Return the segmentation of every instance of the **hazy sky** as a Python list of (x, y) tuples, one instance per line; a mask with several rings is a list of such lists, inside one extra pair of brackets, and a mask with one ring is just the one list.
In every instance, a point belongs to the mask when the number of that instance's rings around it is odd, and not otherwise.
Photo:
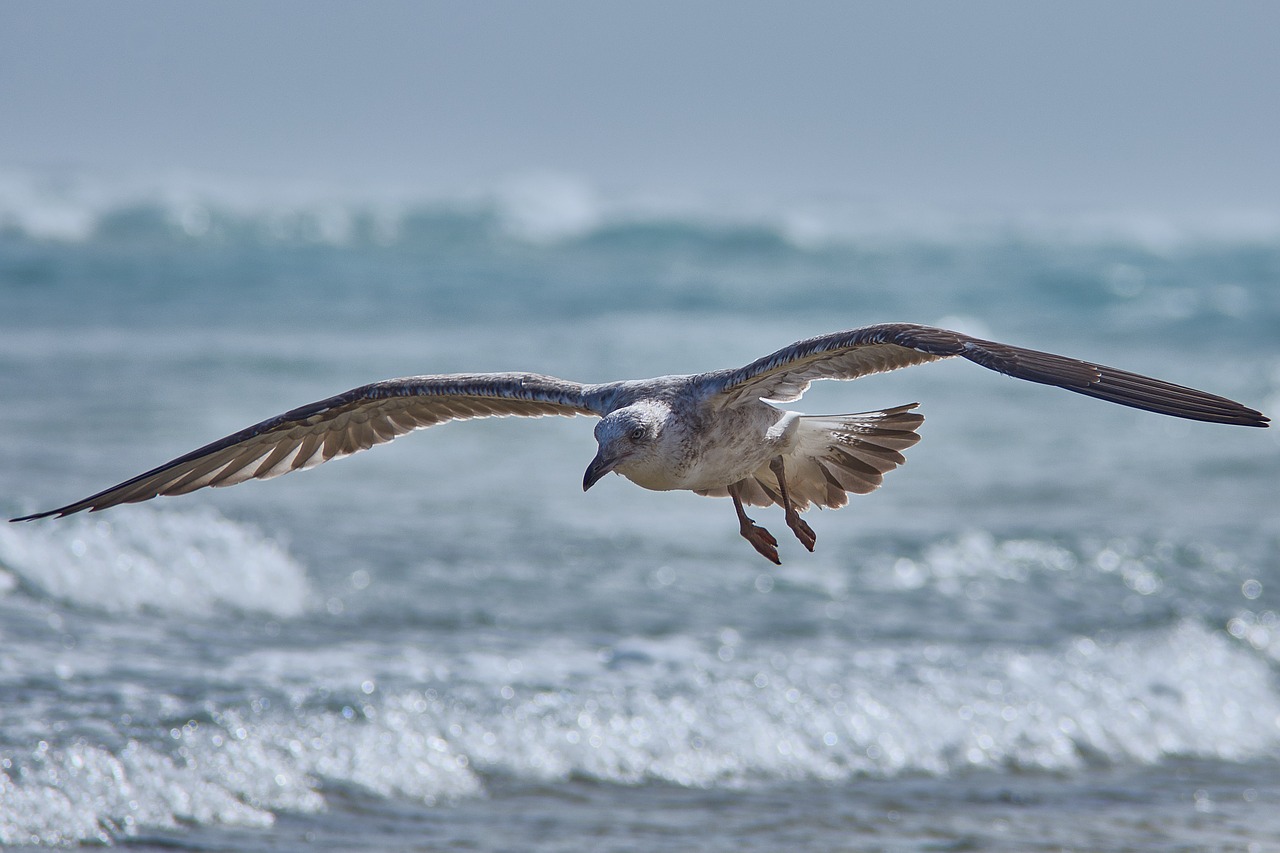
[(1280, 200), (1280, 3), (1271, 2), (672, 2), (237, 2), (0, 0), (0, 168), (72, 165), (97, 169), (184, 170), (255, 179), (313, 180), (354, 185), (397, 184), (423, 194), (488, 184), (533, 170), (574, 175), (609, 190), (890, 200), (925, 204), (1276, 210)]

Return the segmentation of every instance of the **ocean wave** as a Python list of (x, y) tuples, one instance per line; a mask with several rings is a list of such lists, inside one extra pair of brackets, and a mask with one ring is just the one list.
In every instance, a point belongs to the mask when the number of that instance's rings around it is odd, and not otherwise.
[(119, 748), (41, 742), (32, 749), (0, 756), (0, 843), (96, 840), (185, 823), (268, 826), (279, 813), (320, 811), (336, 791), (432, 805), (481, 794), (491, 776), (539, 782), (584, 778), (621, 786), (650, 783), (732, 788), (791, 781), (950, 775), (971, 772), (1070, 772), (1100, 764), (1151, 764), (1175, 758), (1244, 761), (1272, 755), (1280, 743), (1280, 695), (1265, 659), (1223, 632), (1187, 621), (1111, 639), (1080, 637), (1047, 649), (973, 649), (960, 645), (848, 648), (752, 643), (726, 628), (708, 643), (685, 637), (634, 639), (596, 648), (552, 640), (508, 653), (480, 650), (442, 657), (420, 650), (428, 680), (417, 687), (384, 688), (376, 670), (387, 658), (369, 645), (291, 653), (287, 666), (293, 680), (322, 682), (284, 698), (196, 714), (166, 728), (155, 743), (129, 738)]
[(1221, 210), (1184, 214), (1115, 210), (1047, 212), (1035, 210), (977, 211), (827, 200), (661, 196), (639, 192), (606, 194), (573, 176), (541, 173), (518, 175), (481, 189), (435, 194), (261, 182), (186, 173), (140, 175), (0, 170), (0, 235), (78, 243), (161, 242), (200, 244), (375, 246), (410, 248), (515, 244), (597, 243), (612, 246), (729, 246), (764, 251), (818, 252), (845, 246), (875, 247), (920, 244), (962, 245), (1023, 242), (1074, 245), (1127, 245), (1160, 251), (1198, 244), (1269, 244), (1280, 238), (1280, 210)]
[[(886, 777), (909, 773), (944, 775), (973, 770), (1071, 771), (1093, 762), (1155, 762), (1177, 756), (1241, 761), (1268, 754), (1280, 743), (1280, 698), (1265, 662), (1219, 633), (1190, 621), (1163, 630), (1139, 632), (1114, 642), (1082, 638), (1055, 649), (971, 652), (960, 646), (810, 650), (746, 643), (732, 631), (723, 632), (714, 651), (679, 642), (636, 641), (597, 652), (595, 661), (561, 651), (544, 662), (521, 654), (514, 672), (510, 661), (491, 661), (498, 702), (461, 701), (449, 742), (479, 770), (553, 778), (580, 776), (621, 783), (656, 781), (695, 786), (740, 785), (764, 780)], [(539, 689), (544, 680), (591, 685), (575, 691)], [(565, 667), (578, 669), (582, 679), (565, 678)]]
[(45, 597), (82, 609), (113, 614), (132, 613), (144, 610), (180, 614), (209, 615), (229, 610), (289, 617), (303, 613), (311, 596), (305, 570), (286, 550), (249, 526), (231, 521), (209, 510), (163, 511), (141, 507), (108, 520), (92, 516), (73, 516), (56, 524), (0, 525), (0, 576), (7, 572), (11, 582), (0, 581), (0, 595), (21, 586), (37, 597)]
[[(88, 842), (110, 845), (114, 839), (136, 834), (140, 830), (177, 829), (184, 825), (234, 825), (266, 828), (275, 821), (270, 810), (245, 803), (241, 794), (206, 779), (189, 764), (133, 741), (117, 752), (82, 743), (55, 749), (42, 740), (29, 755), (15, 761), (5, 756), (0, 763), (0, 845), (34, 845), (65, 846)], [(320, 808), (318, 798), (300, 798), (278, 802), (296, 811)]]
[(1273, 281), (1280, 238), (1280, 214), (1241, 214), (1188, 221), (1117, 213), (1065, 215), (900, 211), (829, 203), (662, 199), (605, 195), (571, 180), (541, 178), (450, 197), (389, 197), (231, 187), (211, 183), (100, 188), (91, 181), (50, 188), (0, 175), (0, 240), (6, 246), (0, 278), (25, 326), (67, 323), (66, 304), (79, 305), (79, 315), (148, 328), (229, 328), (261, 321), (278, 333), (280, 313), (306, 304), (309, 324), (353, 330), (406, 318), (456, 324), (481, 318), (576, 317), (614, 313), (751, 311), (761, 316), (823, 312), (870, 319), (920, 319), (920, 304), (939, 314), (1021, 318), (1039, 328), (1050, 315), (1065, 327), (1106, 327), (1132, 341), (1151, 333), (1163, 341), (1192, 322), (1205, 341), (1244, 336), (1270, 342), (1280, 307)]

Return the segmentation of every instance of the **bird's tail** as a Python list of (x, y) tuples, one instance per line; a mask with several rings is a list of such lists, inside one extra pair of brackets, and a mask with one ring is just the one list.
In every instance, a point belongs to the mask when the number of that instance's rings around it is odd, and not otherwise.
[[(849, 414), (800, 417), (793, 450), (783, 457), (785, 478), (792, 503), (800, 511), (812, 505), (835, 508), (847, 505), (849, 493), (864, 494), (879, 488), (885, 474), (905, 462), (902, 452), (920, 439), (916, 431), (924, 421), (923, 416), (913, 411), (919, 405), (914, 403), (881, 411)], [(777, 479), (768, 466), (764, 466), (745, 482), (744, 501), (754, 505), (783, 504)]]

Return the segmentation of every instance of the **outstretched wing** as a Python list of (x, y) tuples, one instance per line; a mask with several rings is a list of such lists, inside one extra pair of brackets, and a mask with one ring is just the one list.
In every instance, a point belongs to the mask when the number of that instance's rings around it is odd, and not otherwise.
[(1182, 418), (1219, 423), (1265, 427), (1269, 419), (1257, 411), (1229, 399), (1133, 373), (1070, 358), (975, 338), (958, 332), (913, 324), (882, 324), (802, 340), (739, 369), (708, 374), (705, 379), (719, 387), (726, 405), (753, 398), (781, 401), (797, 400), (815, 379), (847, 380), (944, 358), (959, 356), (1012, 377), (1054, 386), (1131, 407)]
[(602, 397), (597, 388), (533, 373), (500, 373), (408, 377), (374, 383), (290, 411), (227, 436), (104, 491), (62, 507), (12, 520), (20, 521), (110, 507), (164, 495), (183, 494), (207, 486), (228, 486), (251, 479), (264, 479), (307, 468), (384, 443), (413, 430), (453, 420), (492, 416), (601, 415)]

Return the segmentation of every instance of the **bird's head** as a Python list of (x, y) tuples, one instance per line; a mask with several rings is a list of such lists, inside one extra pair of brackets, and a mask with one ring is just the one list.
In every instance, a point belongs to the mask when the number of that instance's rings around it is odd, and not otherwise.
[(663, 429), (671, 413), (670, 407), (658, 401), (643, 401), (611, 412), (600, 420), (595, 429), (598, 451), (584, 474), (583, 491), (588, 490), (606, 474), (613, 470), (635, 481), (637, 475), (654, 466), (660, 467), (660, 440), (663, 436)]

